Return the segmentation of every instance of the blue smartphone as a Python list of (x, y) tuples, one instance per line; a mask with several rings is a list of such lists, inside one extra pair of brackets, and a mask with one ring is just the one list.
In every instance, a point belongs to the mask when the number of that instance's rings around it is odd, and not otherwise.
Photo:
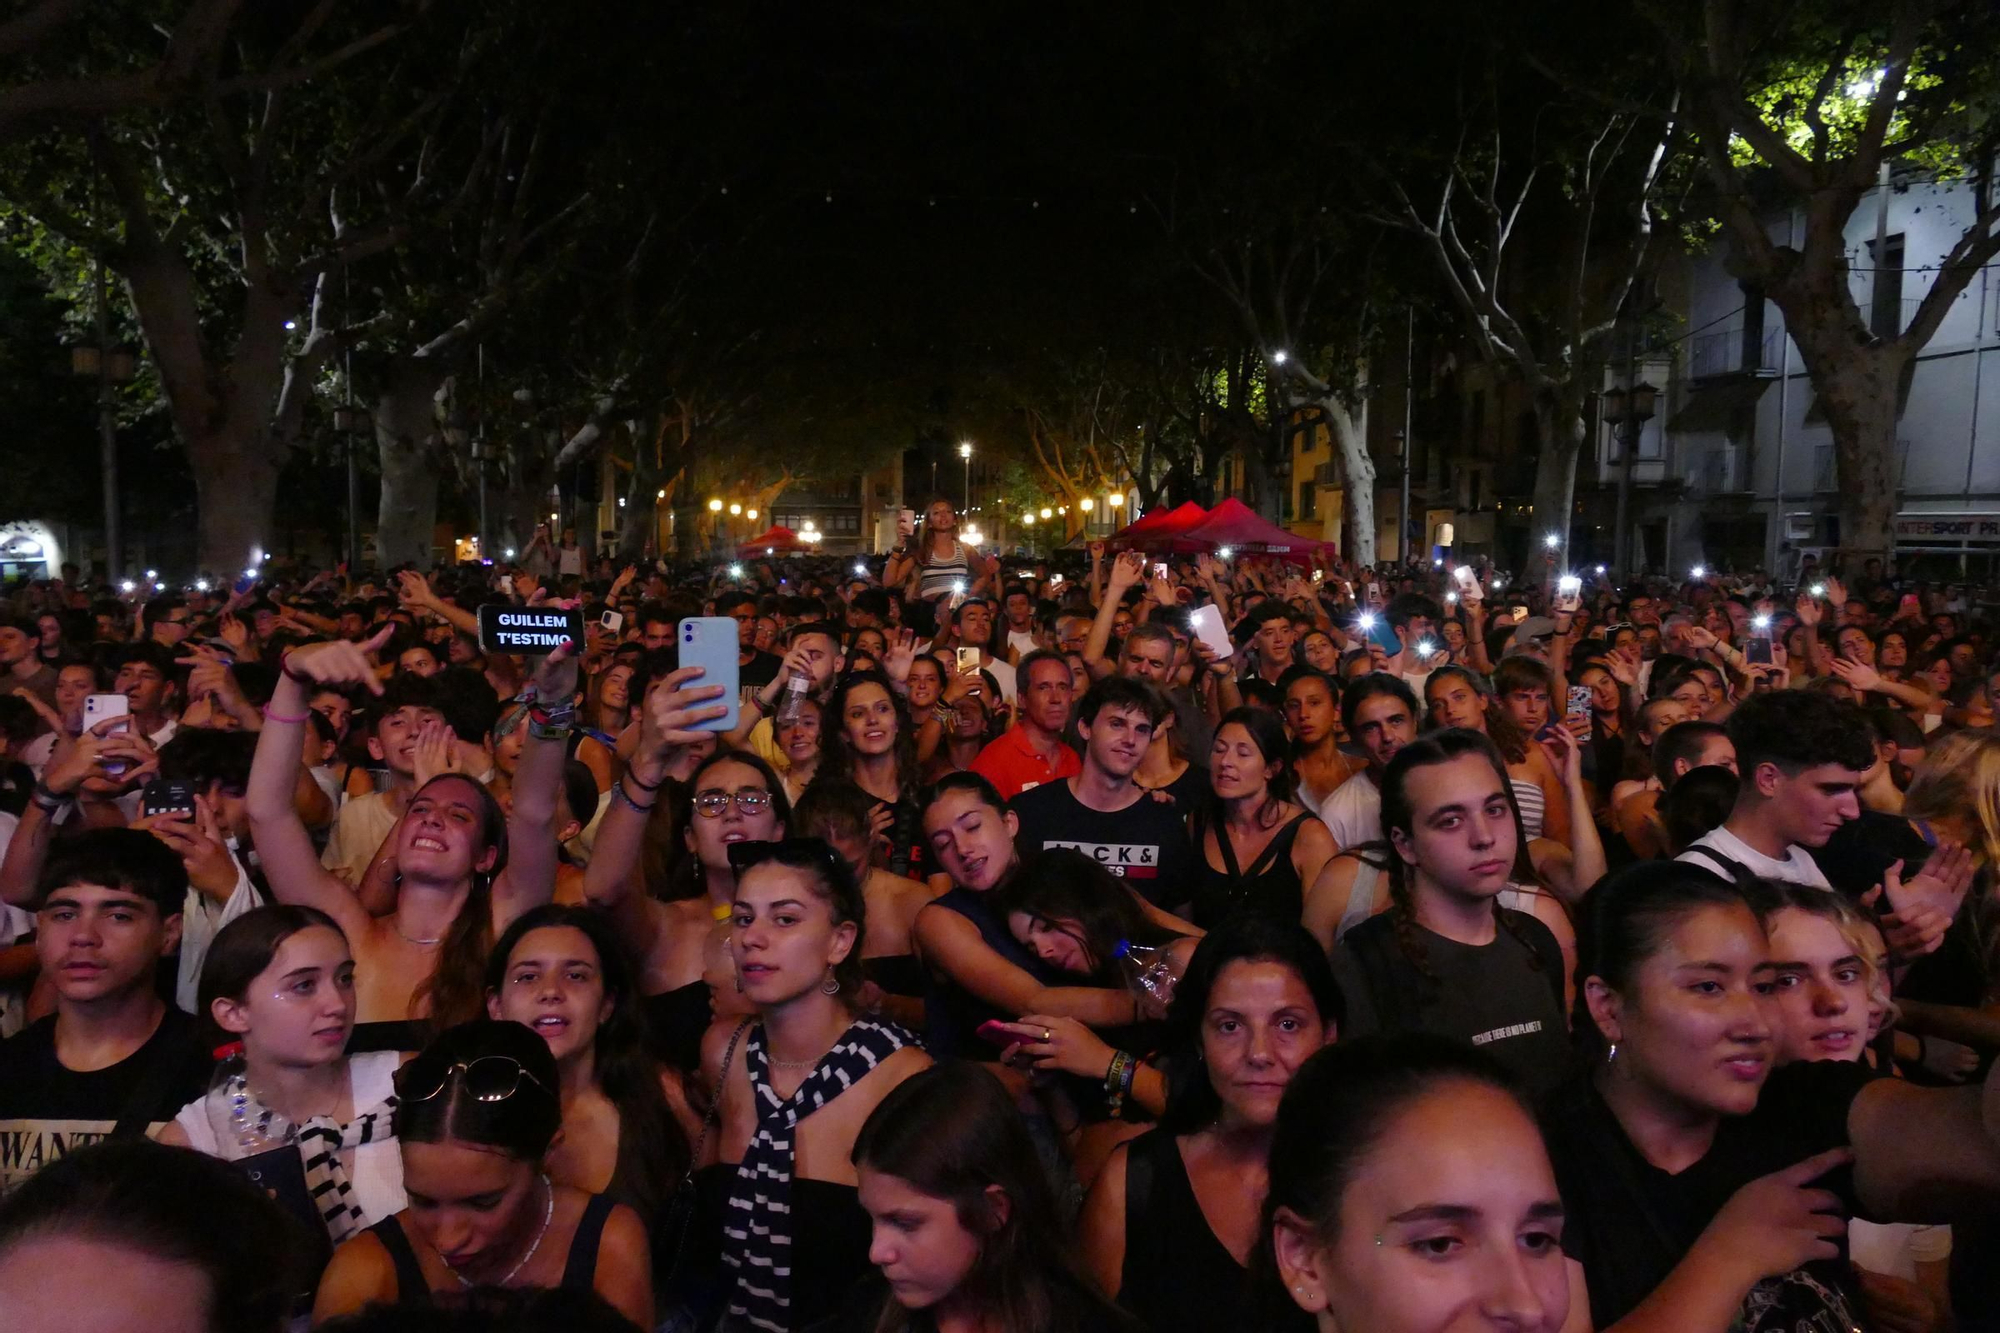
[(1387, 655), (1394, 657), (1402, 652), (1403, 646), (1395, 630), (1385, 618), (1378, 615), (1374, 619), (1373, 623), (1367, 631), (1369, 641), (1381, 648)]
[(694, 724), (692, 729), (728, 732), (738, 727), (741, 699), (739, 689), (739, 646), (737, 622), (732, 617), (693, 617), (682, 620), (678, 627), (678, 666), (683, 667), (699, 666), (703, 673), (692, 685), (702, 687), (722, 685), (724, 693), (721, 698), (709, 700), (702, 706), (723, 705), (727, 711), (722, 717)]

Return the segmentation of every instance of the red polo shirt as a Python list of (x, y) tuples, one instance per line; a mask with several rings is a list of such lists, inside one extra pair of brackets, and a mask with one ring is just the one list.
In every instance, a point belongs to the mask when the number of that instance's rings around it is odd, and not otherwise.
[(1055, 748), (1055, 761), (1052, 765), (1037, 752), (1029, 741), (1024, 727), (1016, 725), (984, 747), (971, 764), (971, 770), (992, 782), (1004, 800), (1010, 800), (1021, 792), (1035, 786), (1076, 775), (1082, 770), (1080, 756), (1067, 745), (1059, 742)]

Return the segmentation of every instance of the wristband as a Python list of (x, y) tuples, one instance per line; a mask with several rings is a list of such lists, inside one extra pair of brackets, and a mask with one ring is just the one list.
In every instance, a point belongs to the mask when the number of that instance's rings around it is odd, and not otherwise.
[(621, 801), (629, 808), (643, 815), (649, 814), (657, 802), (651, 803), (641, 803), (633, 798), (625, 788), (622, 778), (614, 783), (611, 794), (614, 800)]
[(666, 775), (663, 771), (661, 778), (653, 783), (648, 784), (636, 778), (632, 770), (628, 768), (622, 778), (648, 794), (657, 791), (666, 779)]
[(289, 658), (293, 652), (288, 652), (281, 656), (279, 666), (283, 676), (310, 689), (316, 687), (318, 683), (314, 678), (296, 671), (289, 666)]
[(31, 801), (46, 814), (55, 815), (75, 803), (75, 796), (56, 793), (37, 780), (31, 793)]
[(948, 728), (956, 722), (956, 711), (951, 707), (939, 702), (933, 709), (933, 719), (941, 725)]
[(274, 713), (268, 704), (259, 709), (262, 716), (266, 721), (294, 724), (302, 724), (309, 721), (310, 713), (293, 716)]

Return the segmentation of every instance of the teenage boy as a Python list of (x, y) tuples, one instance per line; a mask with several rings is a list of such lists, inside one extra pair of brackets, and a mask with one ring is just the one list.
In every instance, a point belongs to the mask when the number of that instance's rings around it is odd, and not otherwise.
[(781, 661), (777, 655), (757, 650), (754, 641), (757, 617), (757, 602), (754, 596), (743, 590), (728, 590), (719, 594), (714, 601), (715, 615), (731, 617), (737, 624), (739, 655), (739, 688), (745, 690), (757, 689), (771, 683), (777, 676)]
[(359, 886), (372, 859), (405, 810), (415, 788), (419, 742), (428, 730), (444, 727), (436, 683), (428, 678), (398, 672), (385, 683), (384, 692), (370, 703), (363, 725), (369, 757), (386, 768), (390, 776), (389, 789), (352, 797), (341, 808), (334, 822), (320, 863), (352, 886)]
[(1322, 805), (1322, 817), (1334, 837), (1337, 851), (1382, 840), (1380, 781), (1391, 759), (1416, 737), (1418, 709), (1414, 692), (1399, 676), (1374, 671), (1349, 683), (1342, 697), (1342, 717), (1350, 739), (1361, 747), (1367, 766), (1336, 788)]
[(1244, 618), (1238, 637), (1247, 635), (1247, 650), (1240, 668), (1240, 679), (1257, 678), (1274, 685), (1294, 663), (1295, 631), (1289, 606), (1275, 599), (1262, 602)]
[(1080, 771), (1062, 781), (1050, 781), (1019, 793), (1008, 806), (1020, 821), (1015, 845), (1025, 853), (1058, 846), (1077, 849), (1123, 879), (1148, 902), (1172, 912), (1190, 900), (1195, 869), (1183, 811), (1174, 802), (1161, 800), (1137, 784), (1134, 776), (1145, 756), (1155, 728), (1170, 711), (1164, 699), (1145, 683), (1116, 676), (1094, 683), (1077, 707), (1083, 751)]
[(1016, 662), (1037, 649), (1034, 621), (1036, 608), (1035, 600), (1025, 585), (1016, 582), (1006, 585), (1002, 600), (1005, 617), (1006, 643), (1009, 658)]
[(1039, 650), (1023, 660), (1018, 673), (1021, 686), (1016, 724), (982, 749), (970, 768), (993, 784), (1005, 801), (1032, 787), (1071, 777), (1082, 771), (1078, 754), (1061, 740), (1072, 710), (1072, 678), (1067, 660), (1053, 651)]
[(29, 691), (50, 707), (54, 707), (57, 673), (42, 661), (39, 652), (39, 627), (31, 620), (18, 619), (9, 612), (0, 611), (0, 690), (10, 693), (21, 690)]
[(15, 1188), (46, 1163), (113, 1134), (155, 1134), (206, 1087), (212, 1065), (192, 1018), (161, 999), (155, 978), (161, 961), (178, 944), (187, 878), (179, 857), (145, 832), (116, 828), (89, 830), (66, 840), (50, 855), (36, 887), (36, 947), (38, 963), (55, 990), (56, 1011), (0, 1045), (0, 1194)]
[(954, 615), (954, 634), (951, 641), (956, 647), (977, 647), (980, 652), (980, 669), (991, 672), (999, 685), (1003, 700), (1011, 706), (1016, 700), (1019, 679), (1018, 668), (993, 652), (992, 647), (995, 625), (993, 604), (984, 597), (969, 597), (960, 605)]

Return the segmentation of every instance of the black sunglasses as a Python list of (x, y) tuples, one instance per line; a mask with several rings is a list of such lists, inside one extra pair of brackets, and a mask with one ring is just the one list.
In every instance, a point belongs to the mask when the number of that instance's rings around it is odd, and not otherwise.
[(462, 1073), (465, 1090), (475, 1100), (482, 1103), (494, 1103), (507, 1100), (517, 1093), (523, 1078), (553, 1098), (556, 1094), (513, 1057), (494, 1055), (449, 1064), (426, 1072), (419, 1061), (404, 1067), (395, 1078), (398, 1098), (405, 1102), (430, 1100), (444, 1091), (455, 1074)]

